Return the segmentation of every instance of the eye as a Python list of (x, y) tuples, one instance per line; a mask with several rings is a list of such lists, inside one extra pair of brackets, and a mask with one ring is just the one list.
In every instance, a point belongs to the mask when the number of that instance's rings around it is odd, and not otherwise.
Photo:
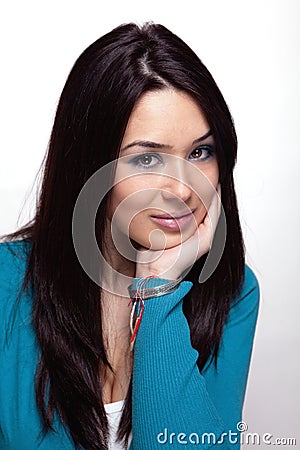
[(135, 165), (136, 167), (148, 169), (154, 168), (158, 165), (162, 163), (162, 159), (161, 158), (158, 154), (154, 153), (146, 153), (133, 158), (130, 162), (130, 163)]
[(206, 160), (212, 157), (212, 156), (214, 152), (214, 148), (210, 145), (206, 145), (204, 146), (200, 146), (193, 150), (189, 157), (191, 160), (202, 161)]
[(142, 165), (149, 166), (153, 165), (155, 162), (155, 157), (152, 156), (154, 155), (146, 154), (139, 158), (139, 161)]

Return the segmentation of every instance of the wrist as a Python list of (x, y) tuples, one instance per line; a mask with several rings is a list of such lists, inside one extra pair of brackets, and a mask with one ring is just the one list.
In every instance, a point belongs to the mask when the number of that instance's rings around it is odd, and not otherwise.
[(182, 280), (181, 279), (173, 280), (156, 277), (144, 277), (140, 278), (135, 278), (130, 286), (128, 286), (128, 291), (131, 298), (134, 298), (138, 293), (138, 298), (145, 299), (153, 297), (159, 297), (166, 294), (172, 292), (177, 289), (180, 284)]

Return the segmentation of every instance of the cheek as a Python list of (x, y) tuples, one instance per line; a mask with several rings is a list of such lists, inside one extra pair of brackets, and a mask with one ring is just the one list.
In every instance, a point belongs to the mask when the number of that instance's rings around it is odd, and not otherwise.
[(113, 189), (111, 190), (109, 202), (109, 219), (112, 220), (113, 216), (117, 211), (118, 207), (122, 206), (123, 202), (127, 200), (127, 206), (129, 202), (130, 204), (130, 199), (132, 195), (137, 189), (137, 182), (134, 183), (130, 180), (125, 180), (114, 185)]
[(202, 170), (193, 186), (195, 198), (195, 202), (198, 207), (196, 217), (198, 225), (202, 222), (206, 215), (207, 214), (207, 210), (210, 206), (219, 182), (219, 174), (218, 165), (215, 163), (209, 167), (205, 170)]
[(114, 213), (116, 210), (118, 206), (122, 201), (124, 197), (124, 193), (122, 189), (118, 186), (115, 186), (110, 193), (109, 200), (108, 213), (109, 219), (111, 222)]
[(124, 232), (128, 232), (128, 228), (132, 221), (136, 222), (137, 218), (143, 217), (143, 213), (146, 208), (155, 201), (155, 197), (157, 196), (157, 191), (148, 188), (150, 186), (145, 186), (140, 182), (142, 181), (141, 177), (134, 177), (136, 178), (126, 180), (116, 185), (112, 190), (109, 203), (109, 219), (114, 222), (115, 225)]
[(219, 180), (219, 169), (217, 163), (216, 163), (210, 175), (210, 180), (216, 191)]
[(216, 188), (218, 183), (219, 177), (219, 170), (218, 166), (217, 159), (214, 159), (208, 167), (206, 171), (203, 172), (215, 190)]

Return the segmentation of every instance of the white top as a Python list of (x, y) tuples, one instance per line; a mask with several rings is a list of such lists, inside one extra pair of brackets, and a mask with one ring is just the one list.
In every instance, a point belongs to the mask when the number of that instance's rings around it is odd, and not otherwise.
[(128, 447), (124, 447), (118, 442), (116, 442), (116, 437), (121, 417), (122, 413), (122, 409), (124, 404), (124, 400), (119, 401), (107, 404), (103, 404), (107, 415), (109, 427), (109, 439), (108, 446), (109, 450), (128, 450), (132, 439), (132, 434), (131, 432), (128, 441)]

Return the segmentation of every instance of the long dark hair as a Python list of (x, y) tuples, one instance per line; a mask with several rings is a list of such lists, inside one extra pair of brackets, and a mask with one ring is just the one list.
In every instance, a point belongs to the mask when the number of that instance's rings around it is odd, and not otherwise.
[[(236, 161), (237, 139), (231, 115), (222, 95), (210, 73), (191, 49), (179, 38), (161, 25), (148, 23), (140, 27), (135, 24), (125, 24), (98, 39), (81, 54), (70, 73), (60, 98), (44, 166), (43, 180), (34, 219), (16, 232), (9, 235), (5, 239), (23, 239), (31, 242), (24, 286), (30, 286), (34, 295), (33, 324), (41, 350), (35, 382), (37, 404), (43, 420), (45, 433), (51, 429), (55, 410), (69, 429), (75, 445), (91, 450), (105, 449), (108, 425), (101, 395), (100, 363), (112, 370), (108, 360), (102, 334), (99, 286), (90, 279), (82, 269), (76, 257), (71, 232), (72, 214), (76, 200), (85, 182), (101, 167), (118, 157), (121, 143), (131, 111), (142, 94), (148, 91), (171, 87), (188, 93), (200, 106), (209, 124), (216, 143), (223, 205), (227, 223), (227, 238), (223, 254), (217, 268), (206, 282), (199, 284), (198, 277), (207, 255), (196, 262), (186, 277), (194, 286), (184, 300), (184, 313), (189, 323), (192, 344), (199, 352), (198, 365), (200, 372), (205, 365), (216, 361), (223, 327), (233, 298), (237, 295), (243, 282), (245, 258), (232, 172)], [(131, 386), (130, 382), (119, 430), (119, 439), (128, 437), (131, 427)], [(108, 201), (106, 197), (98, 209), (95, 226), (99, 248), (103, 251), (103, 234)]]

